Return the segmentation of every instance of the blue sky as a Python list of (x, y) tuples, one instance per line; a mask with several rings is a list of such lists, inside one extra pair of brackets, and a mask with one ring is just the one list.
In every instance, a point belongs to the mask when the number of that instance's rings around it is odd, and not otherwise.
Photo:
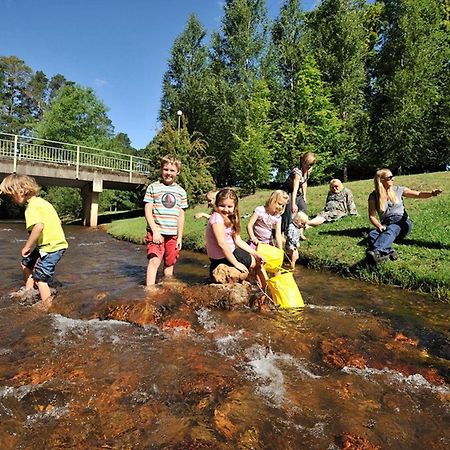
[[(94, 88), (97, 95), (109, 109), (108, 114), (117, 132), (127, 133), (136, 149), (145, 147), (156, 133), (159, 125), (157, 119), (162, 90), (162, 79), (174, 40), (183, 30), (190, 14), (194, 12), (209, 32), (219, 30), (223, 6), (222, 2), (214, 0), (0, 0), (0, 8), (2, 19), (0, 29), (0, 56), (17, 56), (35, 71), (42, 70), (49, 78), (58, 73), (82, 86)], [(282, 0), (266, 0), (270, 16), (277, 16)], [(310, 9), (316, 0), (305, 0), (301, 5)]]

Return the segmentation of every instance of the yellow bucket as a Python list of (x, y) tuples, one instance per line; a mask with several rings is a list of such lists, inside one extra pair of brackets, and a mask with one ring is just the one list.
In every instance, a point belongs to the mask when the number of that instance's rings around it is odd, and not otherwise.
[(304, 307), (304, 302), (301, 294), (293, 276), (293, 273), (288, 271), (282, 271), (281, 273), (272, 277), (267, 280), (267, 285), (273, 301), (276, 305), (282, 308), (295, 308)]
[(265, 260), (264, 267), (266, 271), (271, 272), (278, 272), (281, 267), (282, 267), (284, 255), (284, 251), (283, 250), (268, 244), (258, 243), (256, 250), (258, 254), (262, 256)]

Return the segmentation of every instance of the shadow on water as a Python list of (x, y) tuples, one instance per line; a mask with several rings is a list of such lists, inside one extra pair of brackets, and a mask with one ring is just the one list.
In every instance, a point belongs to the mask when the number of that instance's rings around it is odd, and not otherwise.
[(441, 449), (450, 447), (448, 424), (449, 378), (449, 354), (448, 305), (434, 303), (431, 298), (390, 287), (377, 286), (299, 267), (295, 274), (307, 307), (301, 310), (240, 309), (222, 310), (207, 305), (211, 287), (203, 284), (208, 274), (208, 257), (184, 251), (175, 269), (175, 279), (149, 290), (143, 289), (147, 262), (144, 246), (117, 241), (100, 231), (66, 227), (70, 247), (57, 269), (58, 295), (49, 313), (23, 305), (9, 295), (21, 283), (16, 264), (26, 234), (22, 224), (0, 227), (1, 266), (0, 293), (0, 449), (32, 448), (37, 449), (61, 448), (206, 449), (252, 448), (257, 449), (333, 449), (350, 448), (408, 450), (414, 448)]

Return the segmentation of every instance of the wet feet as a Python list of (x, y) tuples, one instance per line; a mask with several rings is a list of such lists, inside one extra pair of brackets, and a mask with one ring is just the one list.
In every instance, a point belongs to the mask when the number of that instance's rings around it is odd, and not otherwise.
[(54, 297), (55, 296), (51, 295), (44, 300), (39, 301), (36, 303), (35, 303), (32, 305), (35, 310), (37, 310), (45, 312), (49, 310), (53, 303)]

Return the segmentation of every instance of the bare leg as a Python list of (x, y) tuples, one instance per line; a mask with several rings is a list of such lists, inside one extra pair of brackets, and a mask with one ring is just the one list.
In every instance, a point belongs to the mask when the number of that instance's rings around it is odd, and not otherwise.
[(299, 254), (298, 249), (295, 249), (290, 252), (291, 266), (292, 270), (294, 270), (296, 265), (296, 261), (298, 260), (299, 256)]
[(156, 281), (156, 277), (158, 269), (160, 265), (161, 261), (158, 257), (154, 256), (149, 259), (147, 270), (146, 283), (147, 288), (148, 287), (154, 285)]
[(21, 265), (23, 273), (24, 282), (25, 288), (26, 290), (30, 290), (34, 288), (34, 281), (32, 277), (32, 270), (29, 268), (23, 265)]
[(308, 225), (312, 226), (316, 226), (324, 223), (325, 222), (325, 218), (321, 216), (316, 216), (316, 217), (310, 220), (309, 219)]
[(47, 311), (51, 306), (53, 302), (53, 296), (51, 295), (51, 291), (47, 283), (46, 282), (38, 281), (37, 283), (41, 299), (39, 302), (32, 306), (40, 310)]
[(168, 266), (164, 267), (164, 277), (172, 277), (173, 275), (174, 270), (174, 266), (172, 265), (173, 266)]

